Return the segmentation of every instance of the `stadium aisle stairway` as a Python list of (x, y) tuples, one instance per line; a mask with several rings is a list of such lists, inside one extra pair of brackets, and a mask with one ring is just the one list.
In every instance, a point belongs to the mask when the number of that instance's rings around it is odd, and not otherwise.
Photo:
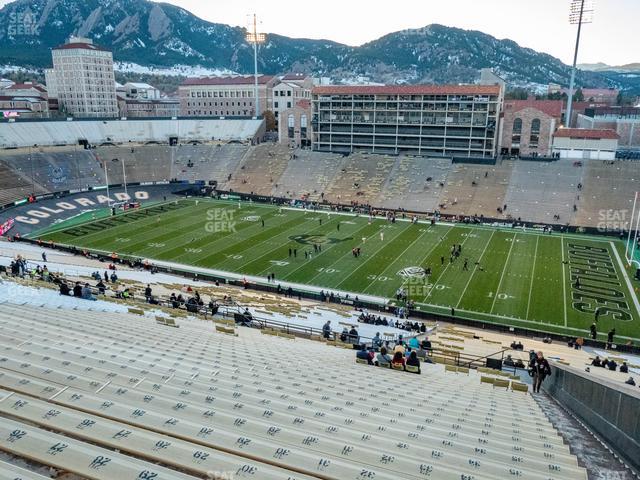
[[(321, 478), (362, 478), (361, 471), (373, 472), (379, 478), (416, 478), (475, 478), (508, 478), (556, 479), (587, 478), (530, 396), (480, 384), (478, 375), (446, 375), (440, 366), (424, 365), (421, 377), (355, 364), (353, 352), (335, 349), (314, 342), (267, 337), (243, 328), (241, 337), (202, 332), (203, 323), (181, 322), (181, 329), (169, 329), (144, 318), (127, 315), (75, 311), (72, 318), (66, 311), (3, 304), (0, 327), (0, 386), (21, 395), (30, 395), (68, 407), (217, 449), (243, 454), (249, 450), (253, 460), (276, 464), (297, 472), (308, 472)], [(327, 362), (337, 366), (335, 371), (327, 370)], [(371, 376), (362, 375), (368, 367)]]

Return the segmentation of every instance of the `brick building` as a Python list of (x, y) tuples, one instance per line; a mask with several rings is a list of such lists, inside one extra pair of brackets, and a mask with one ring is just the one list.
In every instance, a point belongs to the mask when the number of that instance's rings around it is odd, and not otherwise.
[(287, 144), (291, 147), (310, 147), (312, 135), (311, 126), (311, 101), (303, 99), (298, 101), (295, 105), (290, 108), (281, 111), (279, 118), (278, 127), (279, 142)]
[[(221, 77), (187, 78), (179, 87), (180, 116), (252, 117), (256, 115), (255, 108), (254, 76), (225, 76)], [(261, 74), (258, 78), (258, 95), (260, 103), (260, 110), (257, 115), (262, 116), (265, 110), (272, 110), (272, 99), (271, 90), (278, 81), (276, 77)]]
[(500, 154), (505, 155), (538, 156), (550, 156), (552, 151), (552, 138), (553, 134), (562, 122), (563, 101), (559, 100), (541, 100), (530, 99), (526, 100), (504, 100), (503, 115), (501, 121), (501, 131)]

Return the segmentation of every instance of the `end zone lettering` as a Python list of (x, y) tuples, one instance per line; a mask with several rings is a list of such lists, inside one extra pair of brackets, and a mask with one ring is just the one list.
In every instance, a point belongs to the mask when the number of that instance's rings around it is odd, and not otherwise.
[[(40, 223), (40, 219), (46, 219), (52, 217), (63, 217), (60, 214), (66, 211), (76, 210), (77, 208), (90, 207), (97, 205), (104, 205), (113, 202), (119, 202), (132, 200), (132, 196), (123, 192), (118, 192), (109, 197), (101, 194), (97, 194), (91, 197), (84, 197), (72, 198), (67, 201), (61, 201), (54, 204), (56, 208), (46, 207), (44, 206), (27, 211), (28, 216), (16, 216), (14, 221), (34, 225)], [(145, 191), (135, 191), (133, 198), (138, 201), (149, 199), (149, 193)]]
[(568, 260), (570, 267), (570, 274), (572, 297), (572, 305), (574, 309), (583, 313), (594, 314), (597, 308), (601, 317), (611, 316), (614, 320), (632, 321), (632, 315), (609, 249), (600, 247), (570, 243), (568, 247)]

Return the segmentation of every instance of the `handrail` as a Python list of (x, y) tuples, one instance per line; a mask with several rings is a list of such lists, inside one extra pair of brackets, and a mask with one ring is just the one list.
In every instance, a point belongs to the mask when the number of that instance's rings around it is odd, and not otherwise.
[(511, 350), (513, 349), (509, 348), (504, 348), (499, 351), (491, 354), (490, 354), (479, 357), (476, 357), (472, 360), (464, 364), (469, 368), (473, 368), (471, 364), (494, 356), (500, 354), (501, 356), (501, 361), (503, 361), (504, 357), (504, 352)]

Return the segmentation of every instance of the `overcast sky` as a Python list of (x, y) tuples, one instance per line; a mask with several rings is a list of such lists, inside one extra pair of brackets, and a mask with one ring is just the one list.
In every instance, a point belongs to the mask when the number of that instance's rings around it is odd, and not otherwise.
[[(248, 14), (256, 12), (262, 21), (261, 30), (294, 37), (325, 38), (352, 45), (359, 45), (394, 31), (437, 23), (462, 28), (479, 30), (499, 38), (509, 38), (524, 46), (549, 53), (568, 63), (572, 61), (576, 27), (568, 25), (569, 0), (314, 0), (310, 1), (290, 0), (164, 0), (180, 6), (209, 21), (234, 25), (246, 26)], [(585, 27), (578, 63), (604, 62), (613, 65), (640, 61), (640, 42), (638, 35), (640, 28), (640, 0), (597, 0), (595, 22)], [(1, 6), (10, 0), (0, 0)]]

